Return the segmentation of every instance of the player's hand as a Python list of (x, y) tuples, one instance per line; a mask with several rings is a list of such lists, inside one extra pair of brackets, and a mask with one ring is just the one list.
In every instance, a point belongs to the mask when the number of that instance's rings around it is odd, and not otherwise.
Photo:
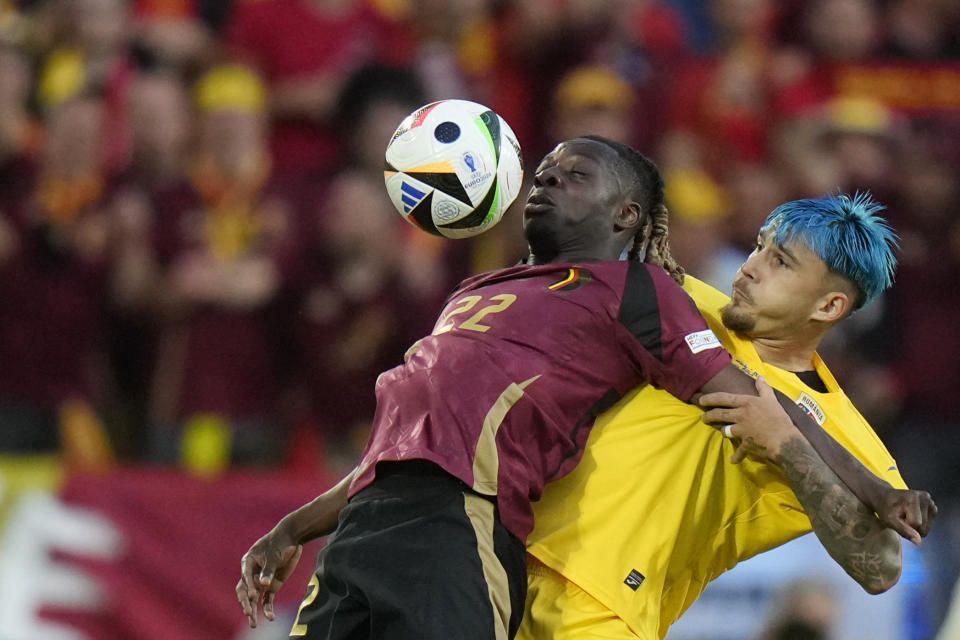
[(929, 533), (938, 510), (929, 492), (916, 490), (904, 490), (889, 488), (881, 497), (881, 503), (877, 509), (877, 516), (881, 523), (897, 532), (919, 546), (922, 538)]
[(257, 627), (258, 611), (262, 598), (263, 615), (269, 620), (275, 619), (274, 602), (275, 595), (294, 571), (302, 553), (302, 546), (294, 542), (281, 531), (274, 529), (256, 542), (244, 555), (241, 562), (241, 577), (236, 587), (236, 593), (242, 610), (247, 617), (251, 628)]
[(756, 380), (757, 396), (718, 392), (706, 394), (700, 397), (699, 404), (704, 407), (713, 407), (703, 413), (703, 421), (717, 428), (734, 441), (737, 447), (731, 459), (731, 463), (738, 464), (749, 455), (762, 460), (775, 461), (784, 442), (794, 437), (801, 436), (780, 404), (773, 390), (761, 376)]

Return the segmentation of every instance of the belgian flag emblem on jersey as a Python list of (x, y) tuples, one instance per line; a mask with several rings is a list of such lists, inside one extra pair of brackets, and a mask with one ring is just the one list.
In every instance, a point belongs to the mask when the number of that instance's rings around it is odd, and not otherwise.
[(588, 283), (592, 278), (592, 274), (588, 270), (577, 267), (573, 267), (568, 269), (567, 273), (565, 277), (547, 286), (547, 289), (551, 291), (565, 293), (573, 291)]

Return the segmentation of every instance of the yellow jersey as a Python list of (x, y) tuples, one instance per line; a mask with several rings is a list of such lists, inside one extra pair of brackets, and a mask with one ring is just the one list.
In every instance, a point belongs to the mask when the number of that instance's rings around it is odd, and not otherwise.
[[(640, 639), (664, 638), (668, 629), (716, 577), (742, 561), (811, 531), (813, 527), (778, 466), (749, 459), (736, 466), (729, 462), (735, 446), (718, 431), (701, 421), (702, 410), (649, 385), (634, 390), (597, 420), (581, 462), (570, 475), (547, 485), (542, 499), (535, 505), (535, 528), (528, 540), (528, 552), (599, 601), (627, 623)], [(896, 488), (906, 488), (895, 462), (873, 430), (848, 399), (818, 355), (814, 367), (828, 390), (823, 394), (805, 385), (796, 374), (761, 362), (752, 342), (724, 329), (719, 315), (729, 299), (726, 295), (689, 276), (683, 284), (738, 367), (754, 377), (761, 373), (772, 386), (787, 394), (867, 467)]]

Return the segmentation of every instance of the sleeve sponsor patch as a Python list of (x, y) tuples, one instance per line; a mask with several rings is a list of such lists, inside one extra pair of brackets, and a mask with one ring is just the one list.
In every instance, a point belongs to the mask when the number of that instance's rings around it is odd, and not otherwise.
[(692, 353), (696, 354), (709, 349), (718, 348), (722, 346), (719, 340), (711, 330), (707, 329), (686, 335), (685, 340)]

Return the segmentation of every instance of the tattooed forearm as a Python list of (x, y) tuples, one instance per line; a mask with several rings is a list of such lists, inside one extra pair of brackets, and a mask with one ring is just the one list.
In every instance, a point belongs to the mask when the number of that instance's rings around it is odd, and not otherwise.
[(882, 525), (871, 510), (862, 504), (839, 479), (803, 437), (795, 437), (782, 446), (776, 459), (777, 464), (782, 468), (791, 487), (803, 506), (812, 523), (814, 531), (831, 556), (869, 593), (881, 593), (897, 582), (901, 570), (900, 543), (895, 533)]

